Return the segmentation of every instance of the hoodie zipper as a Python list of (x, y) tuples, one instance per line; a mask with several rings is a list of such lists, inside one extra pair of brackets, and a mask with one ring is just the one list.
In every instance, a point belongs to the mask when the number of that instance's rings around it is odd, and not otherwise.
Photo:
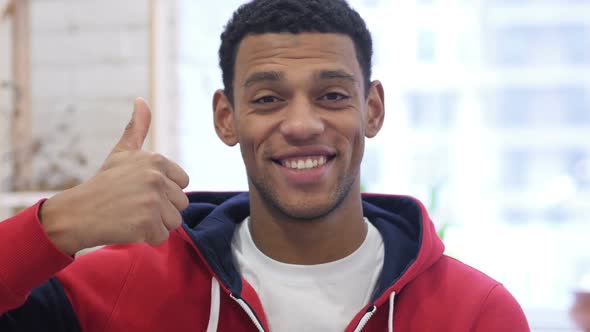
[[(231, 298), (239, 304), (242, 309), (243, 309), (260, 332), (265, 332), (265, 331), (261, 324), (256, 317), (252, 310), (246, 302), (240, 298), (235, 297), (233, 294), (229, 294)], [(360, 319), (359, 323), (353, 332), (360, 332), (365, 326), (368, 322), (371, 317), (373, 316), (377, 309), (377, 308), (374, 304), (369, 311), (365, 313), (365, 315)]]
[(357, 326), (354, 330), (353, 332), (358, 332), (362, 330), (368, 322), (369, 320), (373, 315), (376, 312), (377, 308), (374, 304), (369, 311), (365, 313), (359, 322)]
[(230, 293), (230, 297), (240, 305), (240, 306), (246, 313), (250, 318), (260, 332), (266, 332), (250, 307), (245, 301), (240, 298), (234, 296), (234, 295)]
[[(257, 328), (261, 332), (266, 332), (261, 324), (250, 307), (245, 301), (240, 298), (236, 297), (230, 292), (229, 295), (233, 300), (237, 302), (240, 306), (246, 313)], [(185, 230), (183, 233), (188, 239), (194, 250), (200, 255), (204, 262), (208, 262), (207, 261), (201, 251), (197, 246), (191, 236)], [(213, 271), (211, 272), (215, 275)]]

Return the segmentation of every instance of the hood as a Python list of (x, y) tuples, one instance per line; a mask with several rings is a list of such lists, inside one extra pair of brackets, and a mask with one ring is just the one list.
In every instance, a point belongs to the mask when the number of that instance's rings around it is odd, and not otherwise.
[[(374, 194), (363, 194), (363, 214), (378, 230), (382, 236), (384, 244), (384, 266), (371, 302), (377, 306), (387, 301), (390, 293), (394, 292), (399, 293), (402, 288), (436, 262), (442, 255), (444, 247), (422, 203), (412, 197)], [(197, 192), (188, 194), (190, 205), (182, 214), (184, 221), (183, 226), (222, 285), (234, 295), (240, 298), (242, 291), (242, 280), (233, 262), (231, 251), (232, 238), (237, 225), (249, 216), (249, 194), (244, 192)]]

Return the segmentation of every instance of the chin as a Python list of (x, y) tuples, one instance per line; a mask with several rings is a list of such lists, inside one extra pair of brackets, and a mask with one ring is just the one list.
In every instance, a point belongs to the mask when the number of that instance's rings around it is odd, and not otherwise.
[[(287, 194), (280, 194), (275, 188), (264, 181), (256, 181), (256, 179), (251, 179), (251, 183), (265, 206), (287, 219), (311, 222), (321, 219), (329, 215), (337, 209), (345, 200), (350, 193), (353, 181), (345, 181), (335, 188), (319, 193), (299, 193), (291, 195)], [(281, 197), (287, 197), (286, 199)]]
[(323, 204), (319, 204), (316, 202), (305, 202), (291, 203), (291, 204), (284, 202), (276, 201), (272, 202), (273, 208), (289, 219), (308, 222), (312, 222), (323, 218), (335, 210), (338, 205), (337, 202), (328, 202)]

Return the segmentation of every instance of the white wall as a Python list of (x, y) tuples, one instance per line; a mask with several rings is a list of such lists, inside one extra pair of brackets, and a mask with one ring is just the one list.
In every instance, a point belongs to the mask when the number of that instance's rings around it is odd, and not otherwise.
[[(35, 154), (33, 165), (34, 180), (32, 190), (54, 190), (72, 185), (89, 177), (94, 174), (120, 136), (131, 115), (133, 100), (139, 96), (150, 99), (150, 0), (133, 0), (119, 1), (113, 0), (91, 1), (65, 0), (31, 0), (31, 48), (32, 114), (33, 138), (41, 143), (40, 151)], [(10, 79), (12, 65), (10, 61), (10, 19), (0, 23), (0, 81)], [(6, 116), (0, 118), (0, 180), (6, 181), (11, 164), (4, 160), (10, 145), (10, 132)], [(7, 195), (1, 192), (9, 189), (4, 186), (0, 191), (0, 221), (12, 213), (5, 205), (28, 205), (36, 200), (36, 195)], [(0, 117), (12, 111), (12, 94), (5, 89), (0, 89)], [(31, 150), (31, 147), (16, 144), (18, 149)], [(0, 8), (8, 1), (0, 0)]]
[[(131, 114), (133, 99), (139, 95), (149, 99), (149, 28), (150, 16), (148, 0), (131, 0), (121, 1), (113, 0), (91, 1), (65, 0), (33, 0), (31, 4), (32, 39), (32, 87), (33, 133), (46, 143), (52, 154), (61, 151), (66, 153), (64, 157), (59, 158), (63, 169), (70, 173), (78, 173), (84, 179), (94, 173), (119, 137)], [(88, 161), (88, 167), (82, 167), (70, 160), (79, 150)], [(47, 158), (36, 161), (35, 166), (38, 173), (48, 168)], [(68, 130), (62, 133), (58, 128), (60, 124), (67, 126)]]

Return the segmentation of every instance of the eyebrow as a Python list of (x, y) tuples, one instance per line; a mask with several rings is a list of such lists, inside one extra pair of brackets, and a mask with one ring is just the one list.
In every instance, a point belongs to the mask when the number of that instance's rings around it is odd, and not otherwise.
[(256, 72), (249, 76), (246, 80), (244, 84), (244, 87), (248, 87), (256, 83), (267, 81), (281, 81), (284, 77), (284, 73), (275, 71), (264, 71), (262, 72)]
[(320, 71), (315, 73), (314, 76), (317, 79), (342, 79), (350, 81), (354, 83), (357, 81), (353, 75), (343, 70), (322, 70)]
[[(246, 88), (256, 83), (263, 82), (277, 82), (283, 80), (285, 76), (284, 72), (272, 71), (263, 71), (259, 72), (252, 73), (244, 82), (244, 87)], [(343, 70), (322, 70), (314, 73), (314, 78), (318, 80), (343, 79), (351, 82), (356, 83), (357, 81), (353, 75)]]

